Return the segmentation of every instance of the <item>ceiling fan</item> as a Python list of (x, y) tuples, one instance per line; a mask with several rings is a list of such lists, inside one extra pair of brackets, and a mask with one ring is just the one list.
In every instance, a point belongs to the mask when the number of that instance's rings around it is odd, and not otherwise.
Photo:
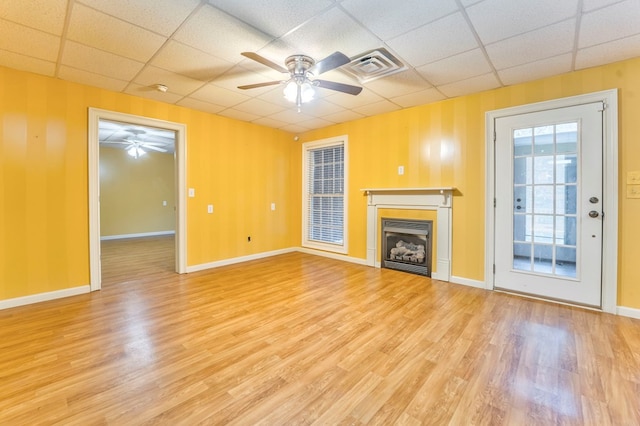
[(282, 80), (238, 86), (239, 89), (250, 89), (280, 84), (286, 85), (284, 92), (285, 97), (296, 104), (299, 112), (302, 104), (313, 99), (314, 92), (313, 87), (325, 88), (353, 95), (357, 95), (362, 91), (361, 87), (314, 78), (315, 76), (340, 67), (350, 62), (349, 58), (341, 52), (336, 52), (317, 62), (311, 57), (301, 54), (291, 55), (284, 60), (286, 68), (275, 63), (254, 52), (242, 52), (241, 54), (246, 57), (269, 67), (279, 72), (289, 74), (288, 80)]
[(144, 130), (140, 129), (131, 128), (124, 130), (134, 136), (128, 136), (120, 140), (110, 141), (102, 141), (103, 144), (112, 144), (125, 145), (124, 148), (128, 154), (137, 159), (138, 158), (146, 153), (146, 150), (151, 150), (164, 153), (168, 151), (160, 146), (164, 145), (160, 143), (148, 142), (140, 139), (146, 133)]

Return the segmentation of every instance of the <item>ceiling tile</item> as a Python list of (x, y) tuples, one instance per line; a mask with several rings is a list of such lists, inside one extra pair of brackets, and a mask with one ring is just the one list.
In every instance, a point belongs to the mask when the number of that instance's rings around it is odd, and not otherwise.
[(173, 104), (180, 100), (183, 96), (168, 92), (161, 92), (155, 89), (149, 87), (133, 83), (128, 85), (124, 92), (128, 94), (145, 98), (156, 100), (161, 102)]
[[(327, 101), (323, 99), (315, 99), (304, 105), (304, 109), (306, 113), (310, 114), (317, 117), (323, 117), (328, 115), (338, 113), (346, 110), (345, 108)], [(289, 102), (288, 107), (290, 108), (292, 104)]]
[(151, 62), (153, 64), (161, 68), (178, 73), (197, 80), (208, 81), (219, 76), (233, 66), (232, 63), (219, 58), (178, 42), (171, 40), (161, 48)]
[(218, 86), (213, 84), (207, 84), (190, 95), (190, 97), (207, 102), (213, 103), (220, 106), (230, 107), (250, 99), (250, 97)]
[(62, 65), (58, 72), (58, 77), (64, 80), (76, 82), (87, 85), (101, 88), (113, 91), (120, 92), (124, 90), (128, 84), (128, 82), (78, 69)]
[(304, 113), (304, 105), (302, 112), (297, 112), (295, 107), (290, 109), (281, 111), (277, 113), (268, 116), (268, 117), (276, 120), (291, 124), (297, 123), (309, 120), (315, 117), (313, 117)]
[(460, 81), (437, 87), (441, 92), (448, 97), (455, 97), (484, 91), (496, 88), (500, 86), (500, 84), (493, 73), (490, 73)]
[(190, 17), (180, 29), (174, 35), (175, 40), (216, 56), (226, 58), (231, 62), (238, 62), (244, 58), (239, 54), (244, 51), (257, 51), (268, 43), (272, 38), (228, 15), (210, 6), (203, 6), (197, 13)]
[(601, 65), (636, 57), (640, 57), (640, 34), (634, 36), (578, 50), (575, 62), (575, 69), (581, 69)]
[(351, 110), (344, 110), (344, 111), (327, 115), (322, 118), (332, 122), (338, 123), (355, 120), (360, 119), (365, 117), (364, 115)]
[(185, 98), (177, 102), (177, 106), (178, 105), (197, 110), (204, 111), (209, 113), (216, 114), (225, 109), (225, 107), (207, 102), (191, 98)]
[(287, 123), (267, 117), (262, 117), (253, 121), (253, 123), (269, 127), (276, 128), (280, 128), (287, 125)]
[(310, 130), (312, 129), (296, 124), (290, 124), (285, 126), (281, 127), (281, 129), (290, 133), (297, 134), (305, 132)]
[(306, 21), (316, 14), (335, 4), (332, 0), (320, 0), (301, 2), (298, 0), (237, 0), (233, 1), (223, 0), (209, 0), (209, 3), (222, 10), (237, 17), (241, 20), (269, 35), (275, 37), (279, 37)]
[(238, 88), (238, 86), (252, 84), (263, 83), (273, 81), (280, 81), (285, 78), (285, 75), (278, 73), (276, 78), (264, 76), (263, 74), (259, 74), (253, 73), (241, 66), (234, 66), (216, 79), (216, 85), (235, 91), (239, 91), (246, 94), (256, 96), (271, 90), (278, 85), (243, 90)]
[(333, 91), (324, 99), (327, 101), (336, 104), (347, 109), (352, 109), (366, 105), (382, 101), (384, 98), (365, 88), (360, 94), (356, 96), (344, 93)]
[(460, 13), (456, 13), (404, 34), (387, 42), (400, 56), (412, 66), (417, 67), (478, 47), (477, 41)]
[(71, 67), (95, 73), (101, 75), (113, 78), (131, 80), (142, 68), (144, 64), (139, 62), (110, 53), (80, 44), (72, 41), (67, 41), (65, 44), (62, 59), (62, 65), (67, 65)]
[(184, 96), (193, 92), (205, 84), (201, 81), (192, 79), (188, 77), (159, 68), (151, 66), (147, 66), (138, 74), (134, 80), (135, 83), (149, 87), (159, 84), (163, 84), (169, 87), (167, 92)]
[(296, 123), (297, 124), (304, 127), (311, 129), (316, 129), (326, 127), (334, 124), (336, 123), (320, 118), (313, 118), (313, 119), (300, 122)]
[(578, 47), (583, 48), (623, 38), (640, 33), (640, 1), (636, 0), (628, 0), (584, 15), (581, 20)]
[(150, 59), (166, 40), (166, 38), (116, 18), (82, 5), (76, 5), (71, 15), (67, 36), (71, 40), (112, 53), (132, 59), (145, 62)]
[(247, 112), (253, 114), (257, 116), (267, 116), (281, 111), (285, 109), (281, 106), (274, 104), (258, 99), (254, 98), (242, 103), (235, 105), (234, 109), (241, 111)]
[(199, 6), (200, 0), (111, 0), (107, 1), (101, 0), (75, 0), (78, 2), (91, 6), (91, 7), (123, 20), (137, 25), (165, 36), (171, 35), (189, 15), (189, 14)]
[(403, 7), (389, 7), (389, 0), (345, 0), (340, 3), (353, 17), (367, 27), (383, 40), (389, 39), (428, 23), (435, 21), (458, 10), (455, 0), (426, 1), (422, 0), (403, 0)]
[(486, 0), (467, 8), (467, 14), (480, 39), (486, 44), (491, 43), (555, 23), (576, 16), (578, 0), (538, 0), (534, 1), (526, 0)]
[(311, 19), (291, 33), (282, 38), (285, 43), (298, 49), (298, 53), (309, 55), (318, 61), (336, 51), (340, 51), (350, 57), (381, 45), (380, 41), (340, 9), (334, 8)]
[(27, 56), (11, 52), (4, 50), (0, 50), (0, 66), (26, 71), (49, 76), (54, 76), (55, 72), (56, 64), (53, 62)]
[(384, 97), (388, 98), (412, 93), (430, 86), (417, 72), (412, 69), (407, 69), (407, 70), (366, 83), (367, 88)]
[(0, 9), (0, 17), (4, 19), (59, 36), (62, 35), (68, 0), (2, 0), (2, 6)]
[(587, 12), (607, 6), (616, 3), (620, 2), (622, 0), (583, 0), (583, 6), (582, 11)]
[[(575, 23), (575, 19), (572, 19), (555, 24), (498, 42), (487, 46), (487, 53), (496, 69), (505, 69), (537, 60), (555, 56), (572, 51), (574, 45)], [(540, 50), (540, 46), (546, 47)]]
[(390, 98), (394, 103), (406, 108), (430, 103), (440, 101), (446, 99), (446, 98), (438, 89), (434, 88), (423, 90), (410, 94), (402, 96)]
[(0, 49), (48, 61), (56, 61), (59, 49), (60, 41), (59, 37), (18, 24), (6, 20), (0, 19)]
[(218, 113), (218, 115), (224, 116), (230, 118), (236, 119), (237, 120), (251, 122), (261, 117), (255, 114), (250, 113), (245, 111), (241, 111), (233, 108), (228, 108)]
[(479, 75), (487, 73), (492, 71), (490, 64), (489, 64), (480, 48), (469, 51), (417, 68), (417, 70), (426, 80), (435, 85), (441, 85), (470, 78)]
[(367, 116), (371, 116), (385, 113), (395, 111), (401, 109), (401, 107), (387, 100), (383, 100), (381, 101), (354, 108), (352, 109), (356, 112)]
[(511, 85), (542, 78), (565, 73), (571, 71), (571, 67), (573, 56), (570, 52), (562, 55), (533, 62), (498, 71), (499, 76), (503, 84), (507, 85)]

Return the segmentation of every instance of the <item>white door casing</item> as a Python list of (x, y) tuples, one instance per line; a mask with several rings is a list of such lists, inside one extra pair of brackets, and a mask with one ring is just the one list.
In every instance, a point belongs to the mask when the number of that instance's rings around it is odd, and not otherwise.
[[(603, 309), (608, 312), (615, 312), (617, 288), (617, 92), (612, 90), (491, 112), (487, 112), (487, 170), (485, 283), (488, 289), (505, 289)], [(580, 121), (580, 126), (585, 128), (583, 134), (602, 134), (602, 161), (596, 158), (600, 153), (599, 146), (582, 152), (584, 156), (578, 168), (584, 191), (577, 194), (579, 212), (575, 216), (576, 228), (582, 231), (573, 242), (560, 239), (557, 250), (572, 250), (562, 245), (576, 243), (578, 259), (599, 258), (596, 262), (579, 262), (574, 278), (570, 269), (544, 270), (543, 262), (531, 261), (531, 271), (520, 271), (527, 268), (514, 262), (513, 257), (522, 246), (536, 246), (535, 235), (519, 236), (516, 240), (527, 240), (524, 244), (513, 243), (514, 231), (513, 224), (524, 217), (517, 208), (529, 209), (528, 224), (535, 215), (530, 206), (519, 202), (521, 188), (514, 188), (513, 171), (511, 164), (513, 160), (512, 141), (499, 143), (501, 138), (512, 139), (512, 130), (524, 127), (570, 121), (578, 110), (597, 114)], [(555, 234), (546, 234), (547, 239), (539, 238), (537, 242), (547, 243), (547, 249), (559, 241), (552, 237), (565, 234), (556, 230)], [(557, 218), (555, 206), (553, 212), (543, 211), (549, 224), (565, 219), (562, 214)], [(545, 185), (531, 185), (526, 198), (531, 198), (533, 191), (541, 190), (539, 195), (544, 193)], [(592, 209), (598, 212), (597, 218), (587, 216)], [(595, 204), (588, 200), (594, 196), (599, 200)], [(585, 161), (595, 165), (581, 168)], [(531, 168), (534, 160), (530, 159), (528, 164)], [(563, 164), (565, 156), (558, 156)], [(561, 181), (558, 188), (566, 188)], [(598, 269), (602, 258), (602, 272)], [(533, 234), (531, 225), (527, 233)], [(581, 280), (587, 280), (591, 284), (584, 284)], [(595, 104), (595, 109), (585, 105)], [(549, 157), (540, 157), (548, 162)], [(494, 138), (499, 140), (494, 146)], [(604, 180), (599, 183), (600, 175)], [(494, 201), (498, 207), (494, 210)], [(551, 268), (549, 261), (546, 266)]]

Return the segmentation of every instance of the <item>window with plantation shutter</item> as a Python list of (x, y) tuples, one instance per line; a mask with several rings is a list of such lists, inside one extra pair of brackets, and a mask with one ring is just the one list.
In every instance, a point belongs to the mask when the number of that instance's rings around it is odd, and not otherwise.
[(346, 236), (346, 196), (346, 136), (303, 144), (303, 246), (343, 253), (347, 253)]

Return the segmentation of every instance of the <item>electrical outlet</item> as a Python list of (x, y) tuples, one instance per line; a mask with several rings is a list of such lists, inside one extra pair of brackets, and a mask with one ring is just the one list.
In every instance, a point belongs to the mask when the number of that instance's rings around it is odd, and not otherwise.
[(632, 185), (640, 185), (640, 171), (631, 171), (627, 173), (627, 182), (625, 183)]
[(209, 214), (213, 213), (213, 205), (208, 205), (207, 207), (207, 211)]
[(404, 175), (404, 166), (400, 165), (402, 166), (398, 166), (398, 175)]
[(640, 184), (636, 184), (638, 185), (627, 185), (627, 198), (640, 198)]
[(271, 203), (271, 210), (274, 211), (276, 210), (276, 205), (275, 203)]
[(189, 188), (188, 191), (188, 196), (191, 197), (195, 197), (195, 189), (193, 188)]
[(167, 206), (167, 201), (165, 200), (163, 200), (162, 203), (163, 206)]
[(248, 242), (251, 242), (251, 236), (248, 236), (247, 239)]

